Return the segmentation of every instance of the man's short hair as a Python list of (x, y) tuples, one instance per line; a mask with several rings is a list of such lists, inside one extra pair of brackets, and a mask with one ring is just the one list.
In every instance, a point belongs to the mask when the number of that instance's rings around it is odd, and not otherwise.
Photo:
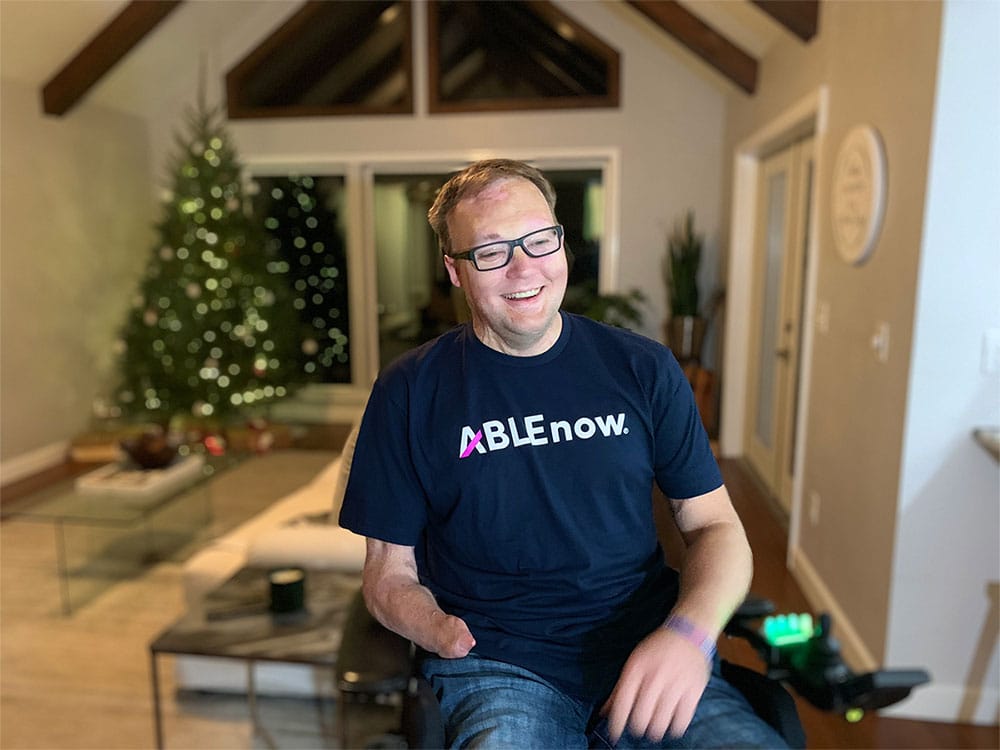
[(556, 195), (553, 186), (540, 170), (524, 162), (506, 159), (489, 159), (476, 162), (454, 175), (441, 187), (428, 213), (428, 221), (436, 234), (442, 253), (448, 254), (452, 251), (450, 235), (447, 224), (448, 218), (459, 202), (467, 198), (474, 197), (493, 184), (508, 179), (524, 179), (535, 185), (543, 195), (554, 217), (555, 213)]

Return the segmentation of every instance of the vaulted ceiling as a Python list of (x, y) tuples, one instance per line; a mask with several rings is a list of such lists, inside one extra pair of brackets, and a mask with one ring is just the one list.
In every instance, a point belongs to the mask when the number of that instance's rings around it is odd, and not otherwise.
[[(182, 15), (189, 10), (181, 0), (98, 0), (40, 4), (3, 0), (4, 21), (13, 16), (18, 22), (53, 10), (50, 6), (59, 6), (59, 27), (78, 25), (75, 44), (68, 32), (53, 35), (47, 32), (33, 39), (35, 46), (63, 42), (65, 49), (48, 49), (50, 72), (42, 87), (44, 110), (50, 114), (65, 114), (144, 39), (156, 36), (158, 26), (172, 14)], [(682, 2), (671, 0), (620, 0), (650, 22), (645, 26), (671, 36), (748, 94), (754, 93), (757, 61), (777, 35), (790, 34), (806, 43), (816, 35), (819, 0), (702, 0)], [(215, 3), (201, 0), (190, 8), (219, 21), (240, 6), (261, 10), (260, 0)], [(18, 67), (18, 52), (28, 52), (28, 44), (5, 36), (3, 62), (4, 76)], [(288, 7), (289, 3), (272, 4)]]

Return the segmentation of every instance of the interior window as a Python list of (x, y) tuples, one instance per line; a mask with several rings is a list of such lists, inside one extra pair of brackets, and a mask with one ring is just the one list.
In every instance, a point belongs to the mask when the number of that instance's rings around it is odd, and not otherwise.
[(617, 52), (549, 2), (464, 2), (456, 0), (433, 0), (428, 3), (429, 107), (432, 112), (533, 109), (564, 107), (617, 107), (619, 93), (619, 57)]
[[(561, 108), (617, 107), (619, 103), (620, 54), (548, 0), (489, 2), (470, 2), (463, 0), (430, 0), (427, 4), (428, 107), (431, 112), (500, 111)], [(228, 117), (235, 118), (413, 113), (413, 26), (410, 0), (310, 0), (226, 74)]]
[(335, 2), (306, 2), (302, 8), (227, 74), (228, 116), (232, 118), (314, 116), (345, 114), (412, 113), (411, 23), (409, 2), (386, 0), (339, 0)]

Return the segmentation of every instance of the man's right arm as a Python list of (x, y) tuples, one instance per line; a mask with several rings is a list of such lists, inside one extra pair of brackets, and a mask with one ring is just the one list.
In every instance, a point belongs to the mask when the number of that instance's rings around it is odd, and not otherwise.
[(475, 645), (475, 640), (464, 621), (441, 610), (431, 592), (419, 582), (413, 547), (397, 545), (368, 537), (363, 577), (363, 592), (366, 603), (373, 616), (387, 628), (411, 640), (424, 649), (445, 658), (458, 658), (466, 656)]

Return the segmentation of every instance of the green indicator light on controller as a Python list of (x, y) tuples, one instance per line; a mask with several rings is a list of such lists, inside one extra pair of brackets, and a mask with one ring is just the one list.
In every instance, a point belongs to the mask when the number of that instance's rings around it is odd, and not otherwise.
[(815, 631), (812, 616), (808, 614), (798, 614), (792, 613), (770, 616), (765, 618), (762, 629), (762, 635), (768, 643), (774, 646), (781, 646), (806, 642), (812, 638)]
[(850, 708), (845, 712), (845, 716), (846, 720), (850, 723), (855, 723), (860, 722), (864, 715), (864, 710), (860, 708)]

